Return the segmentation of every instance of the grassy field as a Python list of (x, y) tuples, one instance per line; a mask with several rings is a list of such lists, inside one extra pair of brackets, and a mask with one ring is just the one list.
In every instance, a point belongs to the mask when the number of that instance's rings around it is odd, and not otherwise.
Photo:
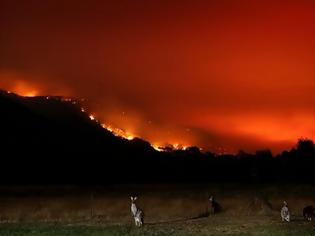
[[(167, 236), (186, 235), (268, 235), (315, 235), (315, 222), (305, 222), (302, 217), (302, 209), (307, 205), (315, 205), (315, 187), (307, 185), (272, 185), (248, 186), (222, 185), (161, 185), (121, 186), (101, 187), (90, 189), (84, 189), (75, 187), (63, 188), (4, 188), (0, 189), (0, 236), (27, 235), (57, 236), (104, 235), (120, 235), (124, 236), (133, 235), (163, 235)], [(141, 228), (136, 228), (130, 215), (130, 195), (139, 195), (138, 205), (145, 211), (145, 226)], [(219, 215), (204, 217), (209, 209), (208, 196), (214, 194), (225, 210)], [(292, 223), (281, 223), (279, 213), (284, 199), (288, 202), (292, 213)]]
[(147, 236), (151, 235), (162, 236), (193, 236), (198, 235), (203, 236), (240, 235), (279, 236), (285, 236), (290, 235), (294, 236), (303, 235), (308, 236), (315, 235), (315, 225), (299, 220), (289, 223), (281, 223), (278, 218), (266, 217), (240, 217), (234, 218), (222, 216), (212, 217), (206, 219), (188, 220), (184, 222), (173, 222), (153, 224), (148, 224), (141, 228), (137, 228), (132, 225), (101, 225), (87, 223), (83, 224), (61, 224), (63, 223), (53, 224), (49, 223), (43, 224), (9, 224), (1, 225), (0, 230), (0, 235), (7, 236), (18, 236), (22, 235), (29, 236), (50, 236), (54, 235), (59, 236), (79, 236), (83, 235), (98, 236)]

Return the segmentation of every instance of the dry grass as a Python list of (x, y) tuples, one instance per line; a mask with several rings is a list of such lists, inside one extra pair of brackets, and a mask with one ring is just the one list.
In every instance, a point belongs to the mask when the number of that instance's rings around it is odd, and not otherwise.
[[(44, 235), (45, 230), (52, 230), (51, 225), (59, 224), (59, 230), (68, 230), (76, 232), (81, 226), (91, 227), (88, 235), (98, 235), (98, 231), (103, 233), (99, 235), (164, 235), (191, 235), (214, 235), (242, 235), (247, 232), (251, 235), (269, 235), (264, 233), (269, 231), (260, 226), (268, 225), (274, 231), (274, 235), (281, 235), (282, 229), (288, 229), (280, 221), (279, 212), (284, 199), (288, 202), (295, 222), (290, 225), (292, 233), (296, 229), (307, 230), (304, 232), (313, 232), (313, 226), (308, 224), (304, 226), (301, 216), (303, 207), (307, 205), (315, 205), (315, 187), (306, 185), (273, 186), (199, 185), (171, 185), (145, 186), (115, 186), (85, 190), (61, 190), (53, 187), (48, 194), (45, 189), (37, 189), (36, 194), (32, 194), (27, 190), (22, 190), (23, 194), (9, 193), (0, 197), (0, 219), (2, 223), (2, 233), (13, 228), (13, 232), (26, 229), (34, 230), (44, 228), (40, 235)], [(136, 193), (139, 197), (138, 204), (145, 212), (145, 228), (141, 230), (134, 229), (132, 219), (130, 215), (130, 196)], [(192, 219), (206, 214), (209, 207), (208, 200), (208, 195), (214, 195), (223, 207), (224, 211), (219, 216), (211, 216), (207, 218)], [(261, 229), (261, 234), (254, 234), (255, 230)], [(106, 232), (112, 232), (112, 234), (106, 234)], [(154, 232), (160, 232), (160, 234), (154, 234)], [(63, 235), (60, 231), (58, 235)], [(73, 235), (81, 235), (77, 233)]]

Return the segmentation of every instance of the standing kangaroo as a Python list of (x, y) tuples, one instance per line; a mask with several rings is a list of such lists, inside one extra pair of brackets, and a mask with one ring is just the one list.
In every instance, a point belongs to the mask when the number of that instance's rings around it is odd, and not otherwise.
[(283, 208), (282, 206), (281, 213), (280, 211), (282, 221), (290, 222), (290, 213), (287, 202), (285, 200), (283, 203)]
[(303, 211), (303, 215), (306, 220), (311, 221), (312, 221), (313, 217), (315, 217), (315, 208), (312, 206), (308, 206), (304, 208)]
[(209, 199), (209, 200), (211, 204), (211, 208), (210, 213), (212, 214), (216, 214), (222, 211), (222, 206), (215, 200), (213, 196), (212, 195)]
[(135, 224), (136, 226), (141, 227), (143, 225), (144, 221), (144, 214), (142, 210), (136, 206), (135, 202), (137, 199), (137, 197), (132, 197), (131, 195), (131, 211), (133, 218), (134, 216)]

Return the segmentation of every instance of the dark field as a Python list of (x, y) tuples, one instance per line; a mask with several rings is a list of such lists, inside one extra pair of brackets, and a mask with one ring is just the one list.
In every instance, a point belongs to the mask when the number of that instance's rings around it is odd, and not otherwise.
[[(315, 222), (305, 222), (302, 217), (302, 209), (307, 205), (315, 205), (315, 186), (305, 185), (236, 185), (231, 184), (203, 185), (186, 185), (121, 185), (102, 187), (13, 187), (2, 187), (0, 201), (0, 235), (10, 236), (15, 235), (56, 235), (60, 236), (67, 235), (126, 235), (315, 235)], [(141, 228), (135, 228), (130, 213), (130, 195), (139, 195), (138, 206), (145, 211), (145, 226)], [(224, 208), (223, 212), (214, 216), (207, 216), (209, 205), (207, 200), (209, 195), (214, 195)], [(292, 222), (288, 223), (281, 222), (279, 213), (283, 200), (288, 201), (292, 216)]]

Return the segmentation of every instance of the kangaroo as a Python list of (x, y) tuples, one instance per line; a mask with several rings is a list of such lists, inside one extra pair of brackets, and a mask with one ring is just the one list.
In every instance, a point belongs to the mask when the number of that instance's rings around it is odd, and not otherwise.
[(282, 221), (290, 222), (290, 213), (287, 202), (285, 201), (282, 203), (284, 204), (281, 210), (281, 213), (280, 211)]
[(306, 220), (311, 221), (312, 221), (312, 218), (315, 217), (315, 208), (312, 206), (308, 206), (304, 208), (303, 211), (303, 215)]
[(222, 211), (222, 208), (220, 204), (216, 201), (215, 200), (213, 196), (212, 195), (209, 199), (209, 200), (211, 204), (211, 214), (216, 214)]
[(136, 206), (135, 202), (137, 199), (137, 197), (132, 197), (131, 195), (130, 199), (131, 197), (131, 211), (133, 218), (134, 216), (135, 224), (136, 226), (141, 227), (143, 225), (144, 221), (144, 214), (142, 210)]

